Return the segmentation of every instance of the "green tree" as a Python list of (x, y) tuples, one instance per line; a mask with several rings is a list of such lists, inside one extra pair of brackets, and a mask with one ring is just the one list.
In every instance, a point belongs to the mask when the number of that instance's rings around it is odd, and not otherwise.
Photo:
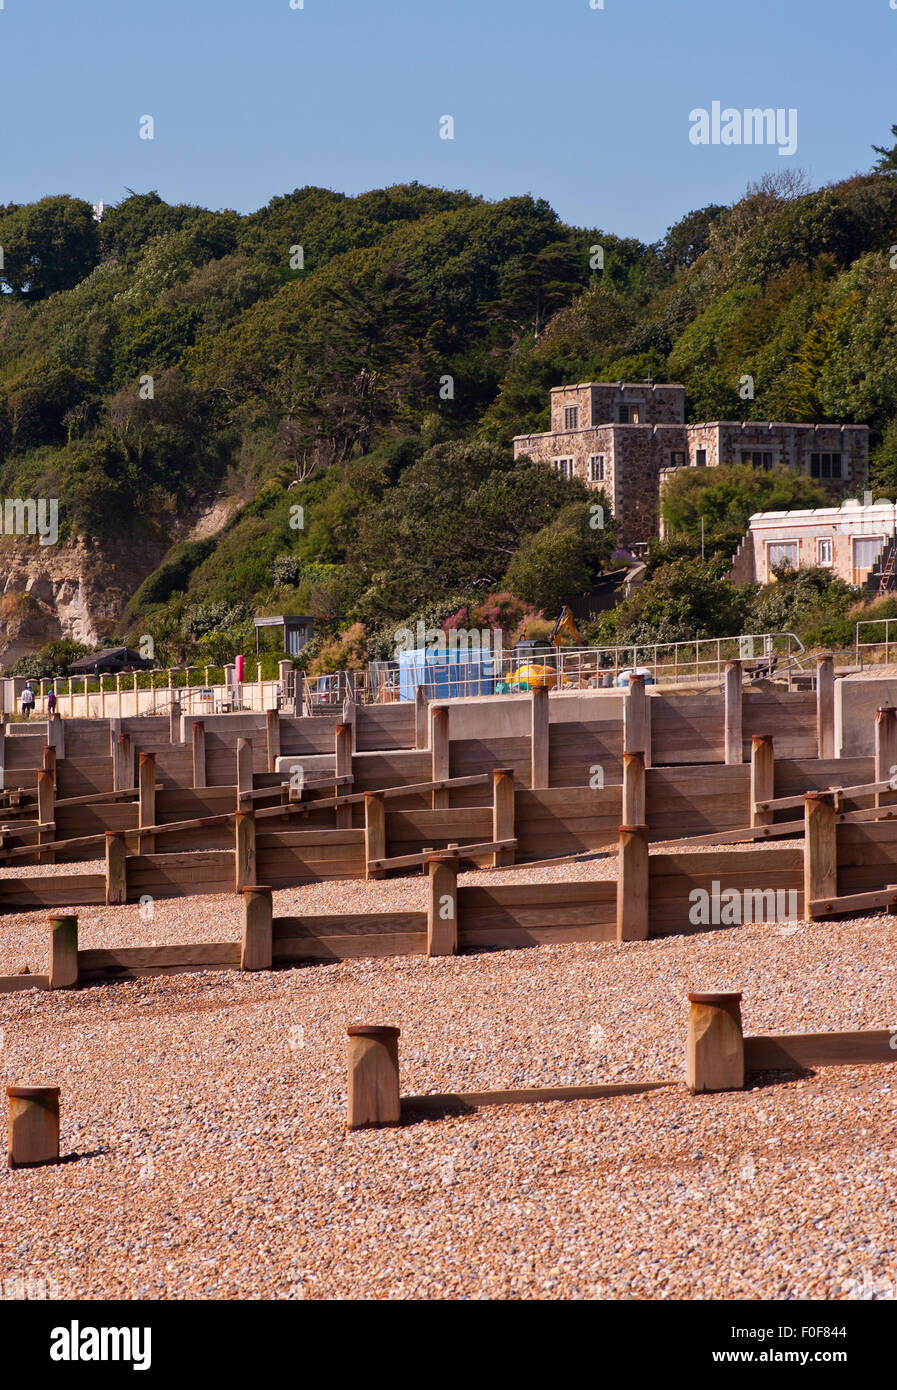
[(17, 298), (35, 302), (57, 292), (68, 290), (90, 275), (99, 260), (99, 236), (91, 205), (82, 200), (64, 196), (42, 198), (36, 203), (4, 209), (0, 218), (0, 244), (3, 248), (3, 264), (0, 270), (0, 285)]

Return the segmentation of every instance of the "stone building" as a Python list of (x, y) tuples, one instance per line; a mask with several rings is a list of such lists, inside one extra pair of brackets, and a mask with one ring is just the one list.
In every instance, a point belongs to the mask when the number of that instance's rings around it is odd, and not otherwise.
[(854, 425), (721, 421), (691, 425), (685, 424), (685, 388), (678, 384), (644, 383), (587, 383), (551, 389), (551, 431), (514, 437), (514, 457), (528, 456), (551, 463), (565, 475), (578, 477), (595, 489), (604, 489), (619, 525), (621, 542), (630, 545), (647, 541), (659, 533), (659, 500), (662, 483), (674, 469), (746, 462), (766, 469), (784, 465), (818, 479), (835, 494), (860, 487), (866, 480), (868, 463), (868, 428)]

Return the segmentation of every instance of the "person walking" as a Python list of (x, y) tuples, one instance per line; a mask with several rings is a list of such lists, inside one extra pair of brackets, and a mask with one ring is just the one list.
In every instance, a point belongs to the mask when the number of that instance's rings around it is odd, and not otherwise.
[(52, 717), (55, 713), (57, 705), (57, 697), (54, 689), (51, 687), (47, 695), (47, 712)]
[(33, 688), (31, 682), (28, 682), (25, 687), (22, 693), (22, 705), (23, 715), (26, 719), (30, 717), (35, 705), (35, 697)]

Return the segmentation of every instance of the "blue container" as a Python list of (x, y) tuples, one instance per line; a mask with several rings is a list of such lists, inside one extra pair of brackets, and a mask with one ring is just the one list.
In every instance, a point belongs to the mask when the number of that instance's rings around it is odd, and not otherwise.
[(419, 686), (425, 686), (431, 699), (494, 694), (493, 654), (487, 650), (448, 650), (423, 648), (399, 653), (399, 696), (401, 701), (414, 701)]

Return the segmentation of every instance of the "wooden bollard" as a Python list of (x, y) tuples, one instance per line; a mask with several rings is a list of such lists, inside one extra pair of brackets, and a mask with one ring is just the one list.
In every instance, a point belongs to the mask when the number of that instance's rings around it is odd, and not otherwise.
[(741, 992), (690, 992), (686, 1064), (686, 1082), (692, 1094), (744, 1089), (744, 1046), (740, 1006)]
[(252, 741), (238, 737), (236, 747), (237, 775), (237, 811), (248, 810), (253, 806), (249, 795), (253, 789), (253, 758)]
[(804, 892), (804, 915), (809, 920), (815, 918), (811, 903), (835, 898), (837, 894), (837, 826), (833, 793), (812, 792), (805, 795)]
[(531, 695), (531, 790), (545, 789), (549, 788), (550, 770), (550, 722), (549, 691), (547, 686), (533, 688)]
[(726, 663), (724, 681), (724, 762), (730, 765), (739, 765), (743, 762), (742, 745), (743, 679), (741, 660), (733, 660)]
[(6, 1091), (9, 1104), (8, 1127), (8, 1167), (12, 1169), (59, 1162), (59, 1087), (7, 1086)]
[(365, 823), (365, 875), (367, 880), (383, 878), (383, 869), (374, 869), (370, 867), (372, 862), (386, 858), (386, 827), (385, 798), (375, 793), (366, 793), (364, 799)]
[[(353, 724), (341, 721), (335, 728), (335, 744), (334, 757), (336, 778), (352, 776), (353, 762)], [(352, 829), (352, 804), (335, 808), (335, 829)], [(337, 796), (344, 795), (351, 791), (351, 786), (337, 784), (335, 789)]]
[(773, 824), (774, 814), (771, 810), (755, 810), (756, 803), (774, 799), (774, 750), (773, 739), (768, 736), (752, 736), (752, 747), (750, 783), (750, 825), (755, 828)]
[[(493, 838), (495, 842), (515, 838), (515, 799), (514, 776), (512, 769), (493, 769)], [(513, 864), (515, 857), (513, 848), (493, 851), (493, 867), (499, 867)]]
[[(450, 769), (449, 710), (444, 706), (432, 708), (430, 730), (431, 768), (431, 780), (435, 782), (450, 779)], [(433, 789), (431, 796), (431, 806), (433, 810), (449, 809), (450, 789)]]
[[(138, 760), (138, 828), (156, 825), (155, 796), (155, 755), (150, 753), (140, 753)], [(134, 837), (137, 848), (136, 852), (146, 855), (155, 853), (155, 835)]]
[(192, 726), (192, 761), (193, 783), (194, 789), (203, 789), (207, 786), (206, 773), (206, 750), (205, 723), (201, 720), (194, 720)]
[[(40, 770), (37, 775), (38, 783), (38, 820), (40, 825), (46, 828), (38, 829), (38, 845), (50, 844), (55, 839), (55, 772), (48, 770)], [(38, 862), (53, 862), (55, 856), (52, 848), (38, 853)]]
[(641, 675), (631, 675), (624, 700), (623, 733), (624, 748), (632, 752), (639, 751), (644, 752), (646, 768), (652, 766), (651, 753), (651, 731), (650, 704), (645, 685), (645, 677)]
[(55, 778), (56, 774), (57, 760), (57, 755), (55, 747), (49, 744), (43, 748), (42, 766), (44, 771), (52, 772)]
[(617, 891), (616, 938), (618, 942), (648, 939), (649, 933), (649, 859), (648, 828), (644, 825), (624, 825), (619, 828)]
[(628, 826), (639, 826), (646, 824), (646, 777), (644, 753), (640, 751), (623, 753), (623, 823)]
[(833, 759), (835, 755), (835, 688), (834, 659), (830, 654), (817, 656), (817, 751), (819, 759)]
[(266, 747), (268, 772), (276, 771), (276, 761), (280, 756), (281, 743), (280, 714), (278, 709), (268, 709), (266, 713)]
[(254, 886), (256, 878), (256, 824), (254, 812), (237, 812), (235, 818), (235, 891), (239, 892), (248, 887)]
[(458, 947), (458, 862), (432, 859), (428, 861), (429, 886), (428, 899), (427, 953), (430, 957), (456, 954)]
[(169, 741), (173, 744), (179, 744), (181, 740), (181, 706), (178, 700), (172, 699), (169, 711)]
[(348, 1027), (348, 1129), (398, 1124), (401, 1118), (398, 1051), (399, 1028), (359, 1024)]
[[(894, 777), (897, 764), (897, 709), (890, 707), (880, 707), (876, 711), (874, 753), (874, 778), (876, 782), (889, 781)], [(894, 802), (894, 793), (889, 791), (875, 793), (875, 806), (886, 805)]]
[(416, 688), (415, 697), (415, 747), (420, 750), (428, 748), (428, 694), (426, 686), (420, 685)]
[(124, 833), (106, 831), (105, 836), (106, 864), (105, 870), (106, 886), (106, 906), (124, 904), (127, 900), (127, 872), (126, 868), (127, 854)]
[(272, 887), (255, 885), (243, 887), (244, 914), (241, 950), (241, 970), (271, 970), (273, 949), (273, 916)]
[(68, 988), (78, 984), (78, 917), (73, 915), (55, 915), (50, 915), (49, 989)]

